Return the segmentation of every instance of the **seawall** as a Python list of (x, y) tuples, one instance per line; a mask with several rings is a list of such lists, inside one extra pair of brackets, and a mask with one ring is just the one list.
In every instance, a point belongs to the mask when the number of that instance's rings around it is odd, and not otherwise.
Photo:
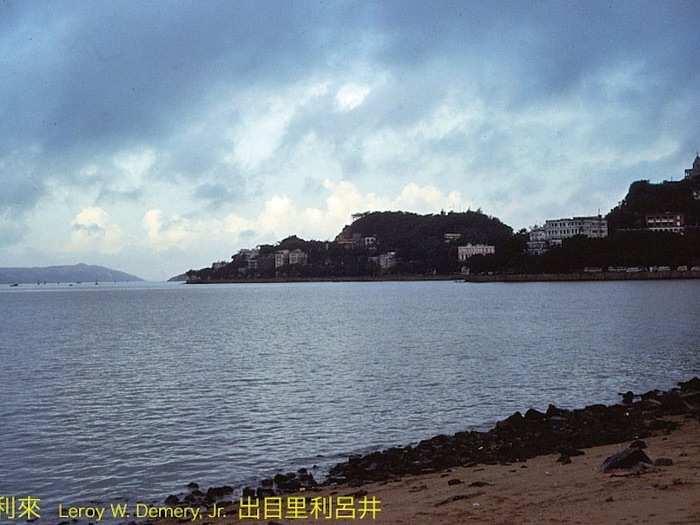
[(587, 272), (579, 272), (559, 274), (552, 273), (538, 274), (510, 274), (488, 275), (470, 275), (465, 278), (466, 282), (480, 283), (485, 282), (544, 282), (577, 281), (619, 281), (642, 280), (665, 280), (688, 279), (700, 279), (700, 272), (694, 271), (667, 271), (651, 272), (647, 271), (633, 272), (608, 272), (591, 273)]

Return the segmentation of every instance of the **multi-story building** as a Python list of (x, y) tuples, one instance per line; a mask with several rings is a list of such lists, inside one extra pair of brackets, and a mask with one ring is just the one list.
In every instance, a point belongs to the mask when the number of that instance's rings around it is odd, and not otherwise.
[[(232, 255), (232, 259), (242, 261), (246, 263), (246, 266), (249, 271), (253, 271), (258, 268), (258, 264), (259, 248), (254, 249), (240, 249), (238, 253), (233, 256)], [(240, 273), (243, 267), (238, 269)]]
[(458, 261), (465, 261), (471, 257), (477, 255), (491, 255), (495, 254), (495, 246), (491, 245), (481, 244), (471, 245), (473, 244), (469, 243), (465, 246), (458, 246)]
[(289, 264), (289, 260), (290, 250), (279, 250), (274, 253), (275, 259), (275, 267), (276, 269)]
[(545, 228), (536, 225), (529, 231), (529, 239), (527, 242), (527, 250), (530, 255), (539, 255), (547, 251), (548, 246), (546, 236)]
[(700, 181), (700, 154), (696, 153), (696, 157), (691, 168), (685, 170), (685, 178), (689, 180), (696, 181)]
[(608, 231), (607, 220), (600, 215), (596, 216), (578, 217), (547, 220), (544, 227), (545, 231), (545, 240), (551, 245), (561, 245), (563, 239), (565, 239), (580, 235), (590, 238), (602, 238), (607, 237)]
[(211, 267), (213, 270), (217, 270), (226, 266), (229, 263), (226, 261), (219, 261), (212, 263)]
[(362, 238), (362, 243), (365, 249), (374, 249), (376, 248), (377, 240), (376, 236), (372, 235), (370, 236), (366, 236)]
[(443, 237), (446, 244), (454, 241), (458, 241), (462, 236), (462, 234), (458, 233), (445, 233)]
[(685, 229), (685, 220), (684, 215), (679, 213), (666, 212), (664, 213), (649, 214), (645, 216), (645, 222), (647, 230), (656, 231), (662, 231), (678, 233), (683, 233)]
[(378, 255), (378, 261), (379, 265), (382, 270), (386, 270), (396, 266), (397, 262), (396, 254), (395, 250), (390, 252), (388, 252)]
[(306, 252), (305, 252), (300, 249), (296, 249), (288, 252), (288, 265), (306, 265), (308, 260), (308, 256)]

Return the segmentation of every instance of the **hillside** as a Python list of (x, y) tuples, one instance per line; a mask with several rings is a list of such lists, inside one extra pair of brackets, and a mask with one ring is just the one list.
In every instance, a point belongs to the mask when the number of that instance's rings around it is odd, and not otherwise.
[(369, 212), (364, 214), (344, 229), (343, 235), (358, 233), (364, 236), (374, 235), (383, 248), (402, 251), (412, 250), (418, 245), (444, 244), (444, 234), (449, 233), (461, 234), (460, 243), (495, 243), (508, 239), (512, 234), (512, 229), (496, 218), (490, 217), (478, 211), (456, 212), (423, 215), (401, 211), (397, 212)]
[(636, 181), (631, 184), (627, 194), (620, 204), (611, 210), (607, 216), (610, 232), (622, 229), (637, 229), (645, 227), (645, 215), (667, 212), (684, 214), (686, 225), (700, 225), (700, 180), (687, 178), (680, 181), (667, 181), (660, 183), (652, 183), (646, 180)]
[(139, 277), (123, 272), (100, 266), (79, 263), (75, 265), (19, 268), (21, 267), (7, 268), (0, 268), (0, 283), (34, 283), (38, 281), (55, 282), (87, 282), (91, 281), (114, 282), (143, 281)]
[[(230, 262), (187, 272), (189, 278), (196, 281), (204, 281), (246, 278), (295, 277), (341, 277), (374, 276), (390, 274), (407, 275), (447, 275), (459, 272), (462, 265), (457, 258), (458, 245), (470, 243), (487, 243), (495, 245), (499, 260), (521, 252), (525, 241), (514, 236), (511, 228), (495, 218), (487, 216), (479, 211), (459, 213), (454, 212), (424, 215), (400, 212), (368, 212), (354, 216), (355, 220), (343, 228), (334, 241), (305, 240), (293, 235), (282, 240), (275, 245), (261, 245), (255, 250), (244, 250), (233, 256)], [(303, 262), (276, 264), (275, 251), (302, 251)]]

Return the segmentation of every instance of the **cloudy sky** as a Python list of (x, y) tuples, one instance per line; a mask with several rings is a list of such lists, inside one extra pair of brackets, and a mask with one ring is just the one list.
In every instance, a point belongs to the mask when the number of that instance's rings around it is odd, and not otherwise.
[(398, 209), (423, 212), (480, 208), (518, 229), (550, 217), (605, 212), (623, 197), (632, 180), (680, 178), (700, 146), (700, 5), (697, 1), (616, 2), (322, 1), (215, 2), (159, 1), (0, 1), (0, 266), (39, 265), (83, 262), (103, 264), (156, 280), (227, 258), (239, 248), (278, 240), (294, 232), (306, 238), (331, 239), (355, 211)]

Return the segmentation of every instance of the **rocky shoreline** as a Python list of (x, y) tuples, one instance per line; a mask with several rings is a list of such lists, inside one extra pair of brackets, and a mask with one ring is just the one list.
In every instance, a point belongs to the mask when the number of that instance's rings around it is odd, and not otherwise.
[(318, 490), (335, 486), (358, 487), (369, 483), (395, 481), (404, 477), (438, 472), (457, 467), (475, 467), (479, 465), (507, 465), (554, 453), (559, 454), (559, 462), (567, 464), (572, 456), (583, 454), (582, 449), (639, 440), (658, 434), (667, 434), (678, 428), (677, 418), (671, 421), (670, 416), (682, 416), (700, 420), (700, 378), (695, 377), (667, 391), (654, 390), (638, 395), (628, 391), (620, 395), (622, 403), (611, 405), (594, 404), (580, 409), (569, 410), (550, 405), (544, 413), (531, 408), (523, 414), (519, 411), (499, 422), (489, 431), (467, 431), (449, 435), (440, 435), (424, 440), (413, 446), (395, 447), (359, 456), (353, 456), (331, 468), (326, 479), (319, 483), (306, 468), (264, 479), (255, 487), (245, 487), (239, 491), (230, 486), (211, 487), (205, 490), (194, 483), (188, 484), (188, 493), (170, 496), (165, 500), (166, 506), (195, 505), (209, 507), (215, 503), (232, 504), (236, 494), (258, 498)]

